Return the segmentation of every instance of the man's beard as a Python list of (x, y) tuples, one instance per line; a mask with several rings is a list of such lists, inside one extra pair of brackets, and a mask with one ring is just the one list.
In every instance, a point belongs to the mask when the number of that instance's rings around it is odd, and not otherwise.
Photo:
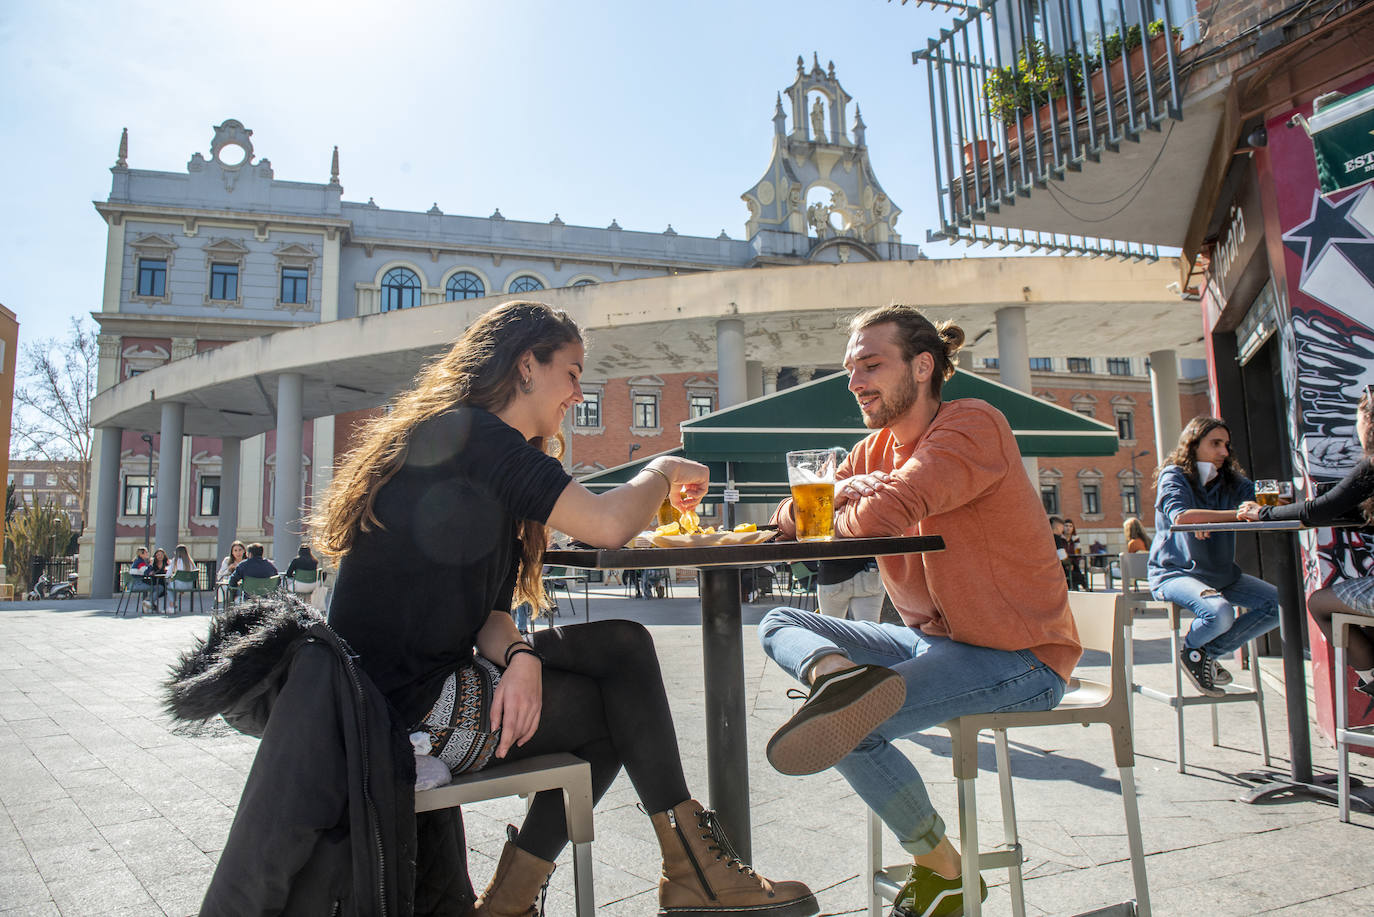
[(864, 425), (870, 429), (878, 429), (888, 427), (908, 411), (916, 402), (920, 390), (911, 375), (904, 375), (896, 390), (890, 393), (879, 392), (879, 411), (874, 414), (863, 413)]

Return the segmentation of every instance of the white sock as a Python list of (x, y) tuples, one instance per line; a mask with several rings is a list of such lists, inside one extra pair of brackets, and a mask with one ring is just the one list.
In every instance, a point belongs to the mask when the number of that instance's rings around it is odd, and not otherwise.
[(1366, 683), (1374, 681), (1374, 668), (1362, 670), (1356, 669), (1356, 673), (1359, 677), (1361, 683)]

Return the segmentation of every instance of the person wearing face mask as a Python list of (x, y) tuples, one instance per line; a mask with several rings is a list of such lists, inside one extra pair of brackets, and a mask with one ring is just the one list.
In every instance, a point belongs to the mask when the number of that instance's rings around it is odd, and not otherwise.
[[(1229, 429), (1222, 419), (1200, 416), (1189, 421), (1156, 477), (1156, 534), (1149, 554), (1148, 579), (1153, 597), (1178, 604), (1194, 615), (1191, 627), (1184, 639), (1180, 655), (1184, 670), (1201, 693), (1220, 697), (1233, 678), (1215, 660), (1278, 626), (1279, 605), (1276, 587), (1243, 572), (1234, 560), (1235, 537), (1233, 533), (1174, 533), (1173, 525), (1237, 521), (1239, 505), (1254, 500), (1255, 488), (1231, 454)], [(1237, 615), (1237, 606), (1248, 610)]]

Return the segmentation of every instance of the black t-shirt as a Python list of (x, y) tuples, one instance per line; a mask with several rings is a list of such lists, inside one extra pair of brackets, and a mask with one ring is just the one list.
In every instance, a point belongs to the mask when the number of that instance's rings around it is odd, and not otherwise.
[(520, 433), (486, 410), (462, 407), (424, 421), (411, 432), (403, 466), (378, 492), (374, 508), (381, 525), (359, 533), (340, 565), (328, 621), (359, 656), (360, 665), (396, 709), (407, 726), (417, 723), (434, 705), (445, 677), (473, 654), (475, 637), (492, 610), (510, 610), (520, 556), (517, 526), (526, 518), (544, 523), (571, 478), (558, 461), (531, 446)]
[(1261, 521), (1300, 519), (1303, 524), (1316, 527), (1328, 525), (1361, 521), (1360, 504), (1374, 494), (1374, 463), (1366, 456), (1333, 488), (1317, 498), (1275, 507), (1261, 507), (1259, 517)]

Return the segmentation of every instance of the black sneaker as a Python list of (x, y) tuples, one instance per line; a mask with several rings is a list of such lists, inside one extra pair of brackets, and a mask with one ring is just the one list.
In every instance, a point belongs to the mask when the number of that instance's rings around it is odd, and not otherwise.
[(1370, 699), (1362, 718), (1367, 718), (1371, 712), (1374, 712), (1374, 680), (1362, 681), (1356, 685), (1354, 690), (1368, 696)]
[(904, 681), (891, 669), (875, 665), (864, 665), (824, 675), (815, 682), (804, 704), (771, 738), (766, 749), (768, 760), (781, 773), (792, 775), (812, 774), (834, 766), (879, 725), (898, 711), (905, 701), (906, 691)]
[(1213, 697), (1225, 696), (1225, 691), (1215, 685), (1213, 670), (1213, 663), (1205, 651), (1199, 648), (1190, 648), (1185, 645), (1181, 651), (1180, 658), (1184, 671), (1195, 686), (1202, 694)]
[(1233, 683), (1233, 675), (1226, 669), (1214, 658), (1212, 659), (1213, 677), (1213, 682), (1215, 686), (1223, 688)]

